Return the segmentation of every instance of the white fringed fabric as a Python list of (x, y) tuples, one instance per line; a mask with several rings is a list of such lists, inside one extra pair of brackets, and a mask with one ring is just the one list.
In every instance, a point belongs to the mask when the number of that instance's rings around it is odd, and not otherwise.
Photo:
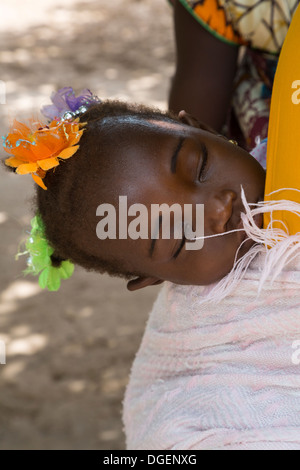
[[(202, 302), (207, 293), (207, 287), (191, 286), (177, 286), (168, 282), (163, 286), (151, 312), (140, 348), (135, 358), (125, 396), (123, 418), (125, 426), (127, 449), (166, 450), (170, 449), (207, 450), (300, 450), (300, 260), (294, 257), (272, 281), (261, 282), (262, 273), (268, 264), (265, 253), (260, 253), (253, 260), (239, 281), (220, 303)], [(259, 285), (262, 289), (257, 296)]]

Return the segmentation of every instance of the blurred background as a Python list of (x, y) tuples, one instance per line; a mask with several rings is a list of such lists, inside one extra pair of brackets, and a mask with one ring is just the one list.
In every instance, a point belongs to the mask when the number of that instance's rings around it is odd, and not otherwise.
[[(132, 362), (139, 346), (150, 309), (160, 287), (149, 288), (130, 294), (126, 289), (125, 281), (86, 272), (77, 266), (70, 281), (63, 281), (61, 289), (55, 293), (41, 291), (35, 277), (21, 275), (26, 266), (26, 258), (14, 259), (20, 243), (24, 238), (34, 211), (32, 200), (34, 192), (31, 176), (20, 177), (0, 168), (0, 241), (1, 259), (0, 282), (0, 340), (6, 343), (6, 364), (0, 364), (0, 449), (125, 449), (125, 443), (121, 415), (123, 398)], [(42, 105), (48, 104), (51, 92), (65, 86), (72, 86), (77, 94), (84, 88), (89, 88), (101, 98), (117, 98), (154, 105), (166, 110), (169, 84), (174, 68), (174, 52), (172, 22), (172, 11), (166, 0), (53, 0), (11, 0), (7, 2), (1, 1), (0, 8), (0, 80), (4, 82), (6, 90), (6, 104), (0, 104), (0, 135), (5, 135), (11, 118), (23, 118), (38, 112)], [(1, 157), (7, 156), (0, 148)]]

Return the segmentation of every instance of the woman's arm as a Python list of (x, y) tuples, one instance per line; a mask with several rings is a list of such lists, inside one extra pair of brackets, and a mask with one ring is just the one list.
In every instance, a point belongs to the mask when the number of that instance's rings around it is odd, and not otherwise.
[(232, 85), (236, 70), (239, 47), (228, 44), (217, 38), (208, 31), (176, 0), (174, 4), (174, 15), (175, 35), (177, 51), (177, 68), (172, 81), (168, 107), (176, 113), (183, 109), (220, 132), (225, 121), (231, 97)]

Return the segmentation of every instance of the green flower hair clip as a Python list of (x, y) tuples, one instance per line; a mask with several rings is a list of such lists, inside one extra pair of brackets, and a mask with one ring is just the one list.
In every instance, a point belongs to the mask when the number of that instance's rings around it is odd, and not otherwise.
[(61, 279), (68, 279), (73, 274), (74, 268), (74, 264), (67, 260), (61, 262), (60, 266), (56, 267), (52, 265), (51, 256), (53, 254), (54, 250), (49, 244), (46, 238), (44, 225), (39, 213), (31, 221), (31, 227), (32, 227), (29, 238), (26, 242), (26, 251), (22, 253), (18, 253), (16, 256), (17, 259), (20, 255), (29, 254), (27, 261), (28, 268), (24, 271), (24, 275), (30, 273), (34, 275), (39, 275), (39, 286), (42, 288), (48, 288), (49, 291), (57, 291), (60, 287)]

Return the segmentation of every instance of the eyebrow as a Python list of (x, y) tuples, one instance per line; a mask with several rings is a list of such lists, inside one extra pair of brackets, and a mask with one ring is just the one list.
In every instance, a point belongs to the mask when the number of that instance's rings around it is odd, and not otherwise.
[(182, 147), (185, 140), (185, 138), (183, 137), (181, 137), (176, 147), (173, 156), (172, 154), (171, 163), (171, 173), (176, 173), (176, 166), (179, 153)]

